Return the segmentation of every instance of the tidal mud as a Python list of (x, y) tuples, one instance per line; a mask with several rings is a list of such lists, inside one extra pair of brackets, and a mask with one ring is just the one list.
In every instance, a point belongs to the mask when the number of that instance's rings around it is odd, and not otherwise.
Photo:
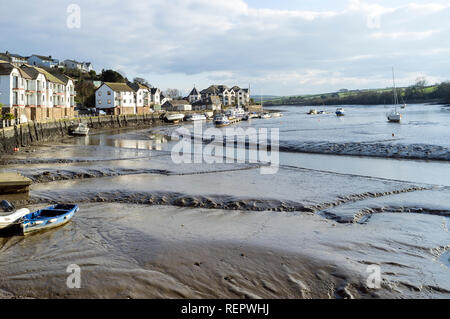
[[(390, 172), (387, 164), (381, 178), (363, 170), (354, 173), (338, 165), (306, 168), (289, 153), (282, 152), (278, 173), (264, 176), (260, 170), (267, 163), (174, 163), (170, 152), (175, 142), (168, 138), (176, 126), (147, 130), (108, 131), (85, 138), (64, 139), (57, 144), (30, 148), (4, 158), (3, 171), (17, 171), (34, 180), (29, 196), (10, 197), (16, 205), (34, 210), (56, 202), (78, 203), (81, 208), (70, 223), (60, 228), (26, 237), (0, 235), (0, 298), (305, 298), (450, 298), (449, 256), (450, 190), (446, 183), (418, 182)], [(335, 134), (341, 124), (336, 122), (335, 127), (317, 131), (315, 122), (301, 129), (302, 134), (315, 134), (310, 141), (302, 141), (303, 135), (299, 136), (299, 145), (320, 149), (329, 145), (312, 142), (323, 140), (323, 134), (330, 134), (330, 144), (345, 144), (355, 155), (366, 147), (352, 145)], [(67, 266), (77, 264), (81, 269), (81, 289), (67, 289)], [(364, 126), (349, 127), (357, 139), (378, 143), (381, 133), (364, 131)], [(371, 288), (367, 283), (373, 266), (380, 268), (380, 287)], [(240, 125), (279, 125), (283, 118)], [(402, 141), (420, 154), (414, 135)], [(447, 146), (442, 145), (431, 153), (441, 156)], [(284, 134), (294, 133), (294, 126), (287, 123)], [(379, 147), (391, 147), (387, 138)], [(406, 154), (401, 145), (396, 145), (399, 154)], [(432, 166), (445, 168), (445, 160)], [(286, 142), (290, 136), (281, 135)], [(351, 163), (359, 163), (355, 156)]]

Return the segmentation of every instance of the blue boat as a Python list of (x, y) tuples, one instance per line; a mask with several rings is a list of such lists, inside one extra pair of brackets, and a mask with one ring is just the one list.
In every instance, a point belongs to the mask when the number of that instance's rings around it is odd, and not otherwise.
[(344, 116), (345, 114), (345, 112), (343, 108), (337, 108), (336, 113), (337, 116)]
[(24, 216), (21, 221), (21, 225), (22, 231), (24, 235), (32, 232), (45, 230), (61, 226), (65, 224), (70, 221), (73, 216), (79, 209), (78, 205), (57, 204), (34, 212)]

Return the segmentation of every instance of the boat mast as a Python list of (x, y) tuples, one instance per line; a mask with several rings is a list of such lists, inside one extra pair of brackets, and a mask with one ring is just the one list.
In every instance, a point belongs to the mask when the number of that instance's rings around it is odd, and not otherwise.
[(396, 110), (398, 102), (398, 97), (396, 89), (395, 77), (394, 72), (394, 67), (392, 67), (393, 84), (394, 95), (394, 99), (395, 111), (398, 111)]

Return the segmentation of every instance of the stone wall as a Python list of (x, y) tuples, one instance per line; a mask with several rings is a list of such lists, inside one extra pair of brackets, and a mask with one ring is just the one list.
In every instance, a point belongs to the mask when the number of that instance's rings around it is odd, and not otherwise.
[(69, 128), (72, 123), (85, 123), (93, 130), (109, 128), (144, 127), (148, 127), (154, 125), (160, 125), (164, 122), (160, 118), (160, 113), (153, 114), (131, 115), (117, 115), (93, 117), (87, 117), (36, 122), (30, 122), (10, 127), (0, 129), (0, 154), (9, 153), (13, 152), (16, 147), (18, 148), (49, 141), (56, 140), (69, 135)]

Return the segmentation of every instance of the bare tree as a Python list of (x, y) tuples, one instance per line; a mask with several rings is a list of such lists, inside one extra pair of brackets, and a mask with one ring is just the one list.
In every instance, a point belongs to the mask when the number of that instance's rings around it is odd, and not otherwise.
[(181, 92), (177, 89), (168, 88), (164, 93), (165, 96), (173, 99), (177, 99), (181, 98)]

